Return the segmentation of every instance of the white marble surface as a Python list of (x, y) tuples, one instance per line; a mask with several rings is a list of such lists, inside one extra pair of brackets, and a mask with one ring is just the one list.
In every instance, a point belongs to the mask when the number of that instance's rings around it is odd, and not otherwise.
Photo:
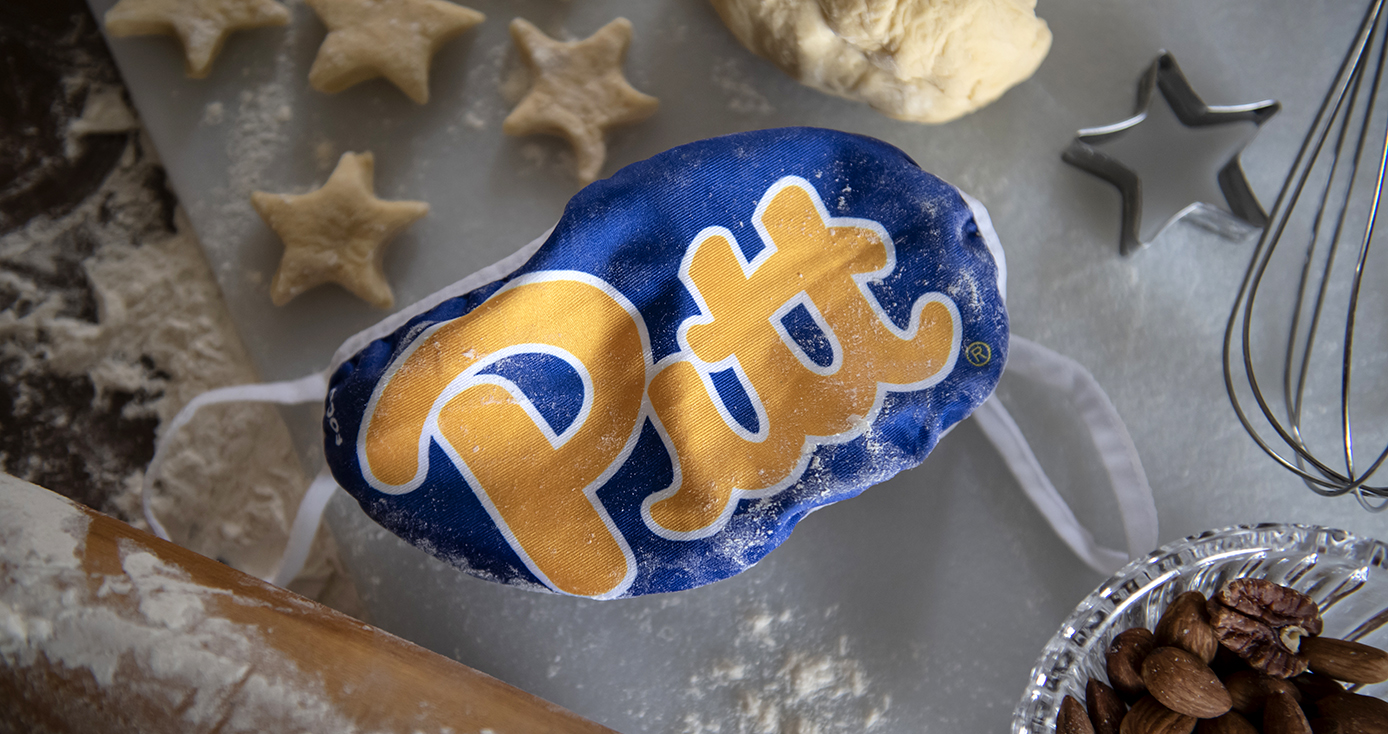
[[(902, 123), (799, 86), (738, 46), (702, 0), (475, 0), (489, 20), (435, 57), (431, 103), (421, 108), (380, 80), (328, 97), (309, 89), (306, 72), (325, 31), (305, 5), (292, 2), (293, 26), (234, 35), (206, 81), (185, 80), (175, 44), (166, 39), (111, 39), (111, 46), (179, 197), (188, 209), (263, 376), (286, 379), (324, 366), (338, 342), (383, 315), (333, 287), (318, 289), (277, 310), (266, 291), (281, 249), (246, 201), (250, 188), (297, 192), (320, 184), (342, 150), (374, 150), (381, 196), (427, 200), (434, 210), (393, 245), (385, 265), (402, 306), (505, 255), (551, 225), (575, 187), (559, 140), (506, 138), (499, 126), (509, 107), (501, 89), (516, 63), (505, 26), (517, 14), (551, 30), (582, 37), (620, 13), (637, 29), (626, 68), (635, 86), (662, 99), (657, 116), (613, 136), (607, 172), (675, 145), (732, 131), (797, 124), (833, 127), (883, 138), (987, 203), (1008, 253), (1013, 329), (1089, 366), (1127, 422), (1154, 488), (1163, 542), (1213, 527), (1260, 521), (1314, 522), (1385, 538), (1387, 517), (1366, 515), (1350, 501), (1318, 499), (1259, 452), (1232, 415), (1219, 370), (1222, 328), (1254, 243), (1228, 241), (1180, 224), (1131, 259), (1117, 255), (1118, 195), (1111, 186), (1063, 164), (1058, 156), (1077, 128), (1116, 122), (1132, 113), (1137, 78), (1161, 47), (1173, 51), (1197, 92), (1213, 105), (1277, 98), (1285, 106), (1243, 154), (1254, 189), (1270, 203), (1358, 21), (1360, 3), (1335, 0), (1042, 0), (1038, 9), (1055, 33), (1054, 49), (1036, 76), (981, 112), (942, 127)], [(966, 422), (922, 466), (805, 521), (787, 544), (745, 575), (701, 590), (648, 599), (594, 602), (531, 594), (463, 577), (381, 531), (341, 495), (328, 513), (375, 623), (625, 732), (754, 731), (748, 709), (779, 701), (786, 732), (796, 710), (827, 732), (863, 730), (875, 707), (886, 711), (871, 731), (999, 731), (1006, 726), (1039, 649), (1075, 603), (1102, 580), (1071, 556), (1025, 500), (977, 429)], [(1092, 455), (1061, 407), (1006, 379), (1002, 391), (1058, 484), (1104, 541), (1120, 544)], [(845, 674), (858, 670), (862, 686), (792, 702), (786, 680), (813, 689), (815, 671)], [(1381, 324), (1367, 350), (1383, 353)], [(99, 16), (115, 0), (89, 0)], [(1187, 179), (1198, 193), (1212, 182)]]

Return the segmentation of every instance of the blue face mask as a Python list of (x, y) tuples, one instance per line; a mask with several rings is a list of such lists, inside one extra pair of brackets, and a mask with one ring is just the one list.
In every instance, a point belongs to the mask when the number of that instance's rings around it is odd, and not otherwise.
[[(945, 432), (989, 398), (1002, 373), (1009, 347), (1001, 250), (982, 206), (881, 141), (828, 130), (795, 128), (742, 133), (682, 146), (623, 169), (574, 196), (554, 230), (511, 257), (349, 339), (327, 372), (280, 388), (297, 397), (325, 395), (325, 455), (332, 476), (378, 524), (471, 574), (504, 583), (586, 597), (611, 598), (693, 588), (738, 574), (782, 543), (803, 516), (919, 464)], [(299, 514), (312, 530), (316, 513)]]

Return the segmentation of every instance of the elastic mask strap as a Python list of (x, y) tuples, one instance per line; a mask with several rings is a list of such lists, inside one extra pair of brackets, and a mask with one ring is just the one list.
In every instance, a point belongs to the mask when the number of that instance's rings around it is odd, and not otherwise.
[[(160, 474), (173, 436), (190, 421), (198, 410), (209, 405), (232, 402), (260, 402), (282, 404), (322, 402), (327, 394), (327, 372), (319, 372), (293, 381), (232, 386), (210, 390), (197, 396), (181, 409), (157, 440), (154, 455), (144, 474), (141, 499), (144, 517), (157, 537), (173, 542), (166, 529), (154, 514), (151, 502), (154, 483)], [(284, 558), (273, 582), (283, 586), (301, 569), (323, 510), (336, 485), (325, 470), (314, 481), (305, 494), (292, 527)]]
[(307, 489), (301, 501), (292, 526), (279, 568), (273, 579), (274, 584), (285, 588), (299, 574), (305, 563), (325, 509), (338, 486), (329, 469), (325, 466)]
[(1086, 564), (1103, 574), (1110, 574), (1155, 547), (1158, 539), (1157, 516), (1151, 490), (1133, 442), (1110, 399), (1084, 366), (1036, 343), (1014, 335), (1010, 338), (1007, 371), (1064, 393), (1086, 425), (1108, 475), (1117, 502), (1128, 545), (1127, 553), (1100, 546), (1071, 510), (1044, 471), (1015, 421), (998, 399), (988, 400), (973, 414), (1029, 498), (1061, 538)]

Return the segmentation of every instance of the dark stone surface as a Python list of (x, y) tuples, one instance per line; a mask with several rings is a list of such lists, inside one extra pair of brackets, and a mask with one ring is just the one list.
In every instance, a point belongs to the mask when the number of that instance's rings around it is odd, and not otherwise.
[[(131, 133), (88, 135), (68, 154), (67, 125), (80, 115), (87, 95), (95, 85), (119, 85), (121, 80), (94, 19), (83, 0), (0, 2), (0, 98), (0, 236), (14, 232), (35, 217), (61, 218), (98, 191), (126, 152), (142, 156), (139, 139)], [(113, 392), (101, 397), (88, 375), (66, 375), (34, 367), (35, 356), (44, 354), (48, 335), (40, 331), (36, 343), (13, 344), (0, 354), (0, 468), (13, 475), (60, 492), (91, 507), (121, 516), (111, 501), (132, 473), (144, 467), (152, 457), (158, 420), (147, 411), (126, 409), (157, 400), (158, 395)], [(98, 247), (92, 227), (106, 224), (116, 213), (108, 196), (92, 223), (78, 218), (36, 246), (43, 251), (0, 260), (0, 313), (22, 319), (42, 303), (59, 302), (58, 316), (96, 323), (99, 309), (83, 263)], [(120, 213), (127, 218), (133, 215), (146, 231), (173, 231), (175, 199), (165, 186), (163, 169), (154, 167), (146, 184), (158, 205), (146, 211)], [(156, 384), (167, 378), (147, 357), (140, 361)]]
[(39, 214), (61, 215), (94, 191), (118, 160), (125, 146), (125, 135), (90, 136), (79, 155), (70, 160), (65, 154), (67, 122), (81, 113), (89, 86), (65, 86), (64, 78), (79, 73), (96, 83), (118, 84), (120, 79), (94, 19), (83, 0), (21, 0), (0, 4), (0, 77), (6, 80), (0, 87), (0, 234), (5, 234)]

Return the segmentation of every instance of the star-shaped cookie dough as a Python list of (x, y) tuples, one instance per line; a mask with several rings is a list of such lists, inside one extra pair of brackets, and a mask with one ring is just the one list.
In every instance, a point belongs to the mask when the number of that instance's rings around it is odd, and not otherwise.
[(586, 39), (575, 42), (558, 42), (548, 37), (527, 21), (517, 18), (509, 25), (513, 40), (534, 76), (533, 86), (503, 123), (503, 131), (510, 135), (550, 134), (566, 138), (575, 150), (578, 180), (586, 184), (596, 179), (606, 156), (605, 132), (612, 127), (641, 121), (655, 112), (659, 100), (634, 89), (624, 78), (621, 67), (632, 33), (632, 24), (626, 18), (617, 18)]
[(429, 211), (428, 203), (412, 201), (384, 201), (374, 195), (373, 185), (374, 158), (371, 153), (345, 153), (324, 186), (308, 194), (294, 195), (252, 192), (252, 204), (263, 219), (283, 240), (286, 250), (271, 284), (271, 297), (275, 305), (282, 305), (306, 290), (326, 282), (335, 282), (374, 306), (390, 309), (394, 297), (380, 266), (385, 243)]
[(431, 58), (442, 45), (482, 22), (486, 16), (475, 10), (443, 0), (305, 0), (329, 29), (308, 74), (313, 88), (326, 93), (335, 93), (368, 79), (384, 76), (418, 104), (428, 102), (428, 72)]
[(230, 32), (260, 27), (288, 25), (290, 18), (288, 8), (273, 0), (121, 0), (104, 15), (105, 28), (110, 35), (118, 37), (159, 34), (175, 35), (184, 48), (187, 76), (194, 78), (205, 78)]

